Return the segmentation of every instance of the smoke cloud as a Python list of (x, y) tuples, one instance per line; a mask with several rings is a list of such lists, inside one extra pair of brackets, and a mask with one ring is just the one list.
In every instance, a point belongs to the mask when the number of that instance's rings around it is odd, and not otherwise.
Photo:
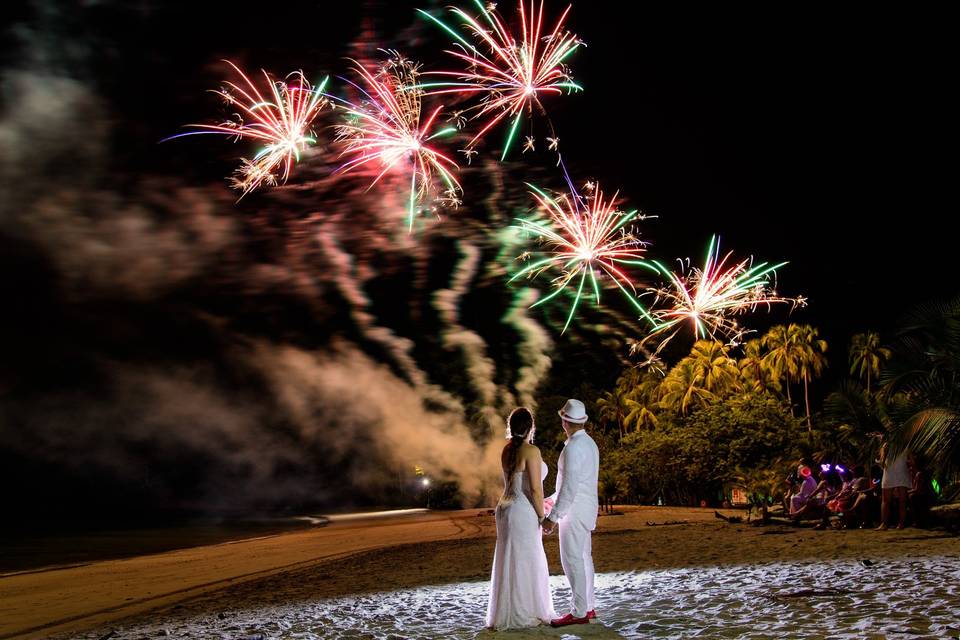
[(499, 493), (499, 454), (507, 415), (516, 402), (533, 408), (552, 368), (554, 344), (550, 333), (527, 309), (538, 297), (532, 288), (505, 288), (502, 229), (527, 201), (523, 191), (506, 189), (502, 165), (479, 160), (462, 171), (466, 187), (483, 194), (440, 221), (425, 215), (413, 235), (405, 232), (406, 181), (387, 176), (371, 192), (361, 176), (330, 177), (337, 151), (322, 140), (298, 165), (289, 185), (249, 195), (239, 203), (221, 180), (191, 170), (199, 154), (228, 175), (235, 151), (193, 140), (146, 147), (142, 139), (159, 140), (171, 131), (150, 131), (125, 147), (131, 125), (119, 100), (86, 80), (84, 51), (65, 63), (43, 31), (31, 31), (21, 59), (3, 72), (0, 130), (0, 250), (0, 283), (18, 301), (0, 321), (0, 454), (16, 462), (11, 469), (38, 475), (38, 495), (66, 497), (116, 490), (119, 502), (195, 509), (294, 508), (298, 505), (383, 504), (416, 466), (438, 480), (456, 481), (466, 504), (488, 503)]

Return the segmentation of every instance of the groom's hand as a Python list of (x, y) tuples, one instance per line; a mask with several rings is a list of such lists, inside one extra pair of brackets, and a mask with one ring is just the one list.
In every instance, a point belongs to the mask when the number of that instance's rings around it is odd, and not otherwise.
[(546, 535), (551, 535), (554, 531), (556, 527), (556, 523), (549, 519), (545, 519), (542, 526), (543, 534)]

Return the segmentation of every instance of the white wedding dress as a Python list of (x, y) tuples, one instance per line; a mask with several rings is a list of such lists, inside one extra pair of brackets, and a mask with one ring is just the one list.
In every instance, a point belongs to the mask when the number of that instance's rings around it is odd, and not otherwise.
[[(491, 588), (486, 620), (487, 628), (508, 629), (530, 627), (545, 623), (556, 617), (553, 609), (548, 570), (537, 514), (532, 503), (533, 494), (526, 471), (518, 471), (513, 477), (509, 494), (505, 493), (496, 510), (497, 539), (492, 571)], [(542, 462), (541, 481), (547, 476), (548, 466)]]

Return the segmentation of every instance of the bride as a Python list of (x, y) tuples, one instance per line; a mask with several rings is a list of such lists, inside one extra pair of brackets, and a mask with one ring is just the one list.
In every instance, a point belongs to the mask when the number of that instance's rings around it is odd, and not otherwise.
[(507, 422), (510, 439), (503, 449), (501, 459), (505, 490), (496, 509), (497, 540), (492, 571), (491, 588), (486, 621), (487, 627), (499, 629), (530, 627), (549, 623), (555, 616), (549, 584), (548, 566), (543, 547), (541, 525), (544, 518), (544, 507), (542, 482), (547, 472), (547, 465), (542, 461), (539, 449), (531, 443), (534, 431), (534, 421), (531, 412), (524, 406), (511, 412)]

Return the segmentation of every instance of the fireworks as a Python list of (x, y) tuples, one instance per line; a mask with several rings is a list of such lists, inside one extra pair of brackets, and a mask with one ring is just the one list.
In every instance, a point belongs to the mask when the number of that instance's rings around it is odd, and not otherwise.
[[(517, 24), (508, 26), (492, 4), (475, 0), (475, 16), (455, 7), (450, 25), (424, 11), (419, 11), (455, 39), (449, 52), (463, 69), (431, 72), (437, 81), (424, 83), (418, 66), (391, 50), (384, 65), (369, 66), (353, 61), (354, 80), (344, 80), (356, 91), (349, 99), (325, 93), (327, 79), (314, 89), (299, 70), (276, 82), (264, 70), (262, 89), (233, 63), (229, 63), (243, 82), (228, 82), (217, 92), (237, 113), (219, 124), (188, 124), (193, 130), (166, 139), (211, 133), (262, 144), (252, 157), (242, 158), (231, 182), (244, 195), (255, 189), (286, 181), (304, 149), (316, 143), (311, 127), (324, 106), (336, 106), (343, 115), (336, 128), (340, 164), (334, 174), (365, 173), (372, 189), (388, 176), (399, 176), (398, 192), (403, 199), (409, 182), (407, 217), (410, 232), (418, 212), (461, 205), (462, 189), (457, 179), (458, 163), (435, 146), (439, 138), (453, 135), (472, 121), (480, 121), (477, 133), (456, 151), (471, 165), (478, 141), (500, 123), (507, 131), (501, 161), (519, 139), (524, 153), (544, 149), (556, 153), (561, 167), (560, 139), (550, 123), (550, 135), (539, 140), (519, 130), (520, 122), (536, 109), (545, 116), (544, 97), (583, 90), (572, 78), (565, 62), (583, 43), (564, 26), (571, 8), (567, 6), (551, 28), (545, 25), (545, 0), (518, 0)], [(528, 183), (539, 208), (531, 217), (517, 221), (519, 229), (537, 239), (537, 248), (519, 257), (526, 262), (509, 281), (524, 277), (535, 279), (549, 271), (553, 290), (531, 306), (539, 306), (565, 293), (572, 301), (563, 329), (567, 330), (584, 296), (599, 304), (603, 287), (617, 288), (652, 327), (650, 334), (634, 346), (653, 359), (689, 323), (696, 338), (722, 336), (736, 344), (746, 332), (737, 323), (737, 316), (773, 304), (805, 305), (805, 299), (780, 297), (772, 287), (776, 270), (787, 263), (732, 262), (730, 252), (721, 257), (718, 237), (711, 238), (704, 267), (674, 272), (645, 257), (646, 245), (632, 232), (632, 223), (644, 219), (637, 211), (622, 212), (617, 205), (618, 192), (608, 199), (594, 181), (585, 184), (580, 195), (563, 167), (570, 193), (550, 194)], [(641, 301), (631, 273), (639, 266), (667, 279), (663, 286), (645, 292), (655, 298), (653, 313)], [(439, 125), (442, 106), (425, 106), (430, 97), (445, 94), (474, 98)], [(646, 343), (659, 338), (655, 352)]]
[(525, 7), (525, 0), (517, 0), (522, 28), (519, 38), (514, 37), (495, 10), (495, 5), (487, 5), (475, 0), (485, 24), (456, 7), (451, 10), (464, 24), (478, 42), (489, 51), (486, 55), (453, 28), (426, 12), (419, 11), (455, 38), (458, 49), (447, 51), (465, 65), (464, 71), (441, 71), (431, 73), (446, 79), (422, 85), (434, 94), (451, 93), (481, 94), (480, 103), (466, 110), (473, 119), (486, 119), (485, 123), (467, 146), (472, 146), (503, 119), (513, 118), (500, 160), (505, 158), (516, 136), (520, 121), (525, 112), (531, 112), (534, 106), (546, 113), (540, 99), (544, 96), (582, 90), (581, 86), (573, 81), (564, 62), (581, 44), (577, 37), (566, 30), (564, 25), (570, 6), (563, 12), (550, 33), (545, 35), (543, 27), (544, 1), (536, 8), (533, 0), (529, 0), (529, 7)]
[(805, 305), (805, 298), (787, 298), (778, 295), (770, 284), (776, 270), (788, 263), (769, 264), (765, 262), (754, 264), (748, 259), (728, 265), (732, 252), (720, 257), (719, 238), (713, 235), (707, 253), (704, 269), (693, 268), (679, 274), (670, 271), (657, 262), (652, 261), (669, 280), (668, 286), (648, 291), (659, 301), (664, 301), (671, 307), (653, 312), (659, 325), (643, 340), (666, 336), (655, 351), (659, 352), (689, 321), (696, 339), (722, 335), (736, 345), (747, 331), (738, 325), (735, 317), (754, 310), (764, 304), (768, 309), (774, 304), (790, 304), (795, 307)]
[(374, 74), (355, 61), (355, 69), (363, 86), (351, 83), (364, 97), (356, 104), (337, 98), (346, 108), (345, 122), (337, 127), (337, 139), (346, 145), (341, 155), (349, 158), (337, 171), (345, 173), (372, 163), (377, 166), (378, 173), (370, 186), (376, 185), (389, 171), (399, 168), (410, 172), (410, 188), (408, 218), (411, 231), (416, 212), (427, 198), (433, 196), (439, 203), (454, 206), (459, 204), (460, 186), (453, 173), (458, 167), (456, 162), (428, 145), (433, 139), (456, 132), (456, 127), (449, 126), (433, 131), (435, 121), (442, 108), (437, 106), (421, 124), (422, 90), (417, 87), (417, 66), (395, 55)]
[(226, 61), (242, 79), (244, 86), (227, 81), (222, 89), (216, 91), (227, 103), (238, 110), (231, 119), (217, 124), (195, 124), (185, 125), (199, 130), (172, 136), (164, 140), (194, 135), (211, 134), (227, 135), (237, 140), (248, 139), (265, 144), (250, 160), (243, 158), (231, 181), (232, 186), (242, 192), (241, 197), (262, 185), (275, 185), (279, 179), (285, 182), (288, 178), (294, 163), (299, 161), (300, 155), (308, 146), (317, 143), (311, 131), (312, 123), (327, 103), (323, 93), (328, 77), (314, 89), (301, 71), (290, 73), (284, 81), (274, 81), (266, 71), (262, 71), (267, 88), (262, 92), (252, 80), (232, 62)]
[(555, 290), (531, 306), (541, 305), (565, 291), (574, 292), (573, 301), (563, 331), (567, 329), (584, 294), (584, 289), (588, 281), (596, 303), (600, 301), (600, 279), (604, 276), (615, 284), (639, 312), (650, 321), (655, 321), (636, 297), (636, 288), (630, 277), (624, 270), (624, 266), (640, 266), (656, 271), (643, 257), (646, 246), (629, 228), (630, 223), (644, 218), (635, 210), (624, 213), (617, 208), (617, 193), (607, 200), (598, 187), (590, 198), (584, 198), (571, 188), (570, 193), (553, 197), (533, 185), (528, 185), (539, 206), (538, 211), (532, 218), (518, 220), (519, 228), (535, 236), (543, 246), (542, 256), (534, 257), (526, 253), (520, 258), (533, 260), (511, 278), (511, 282), (523, 276), (534, 278), (549, 270), (559, 274), (552, 281)]

